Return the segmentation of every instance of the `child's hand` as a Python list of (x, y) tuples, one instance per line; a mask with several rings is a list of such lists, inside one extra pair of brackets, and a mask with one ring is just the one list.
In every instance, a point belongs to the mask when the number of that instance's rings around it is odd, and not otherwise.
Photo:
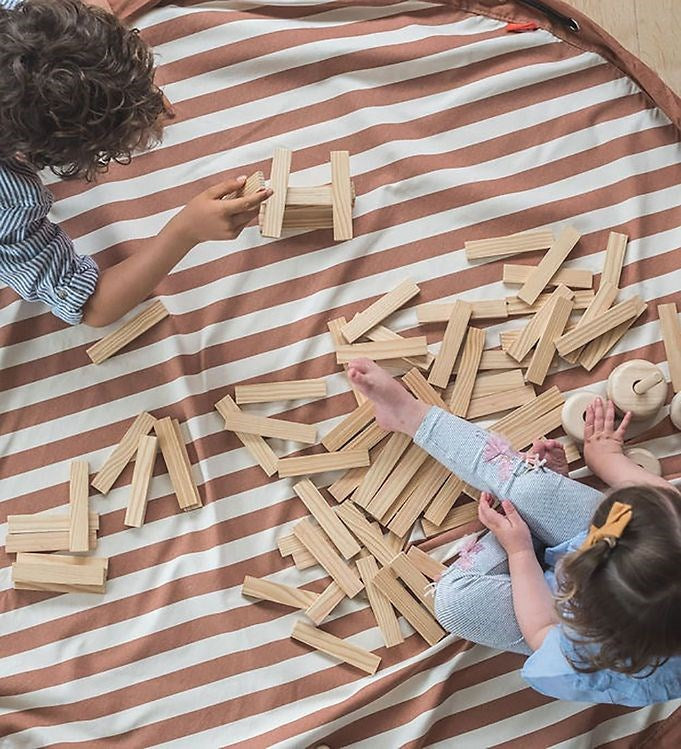
[(478, 507), (478, 516), (481, 523), (491, 531), (505, 550), (508, 556), (521, 552), (530, 551), (534, 552), (529, 528), (511, 502), (507, 500), (502, 500), (503, 515), (492, 509), (491, 505), (493, 500), (492, 496), (486, 492), (482, 492)]
[(269, 188), (244, 197), (230, 197), (244, 186), (245, 178), (241, 177), (236, 180), (229, 180), (218, 184), (204, 191), (191, 200), (180, 213), (174, 217), (169, 226), (193, 246), (203, 241), (235, 239), (247, 225), (257, 216), (261, 203), (273, 194)]
[(567, 476), (569, 472), (569, 468), (568, 463), (563, 445), (558, 440), (552, 439), (534, 440), (530, 453), (535, 455), (541, 460), (545, 460), (548, 468), (557, 473)]
[(587, 407), (585, 423), (584, 457), (586, 463), (595, 473), (594, 466), (611, 456), (622, 454), (626, 431), (631, 419), (631, 413), (627, 411), (618, 428), (614, 429), (615, 415), (614, 405), (610, 400), (603, 404), (602, 398), (598, 397)]

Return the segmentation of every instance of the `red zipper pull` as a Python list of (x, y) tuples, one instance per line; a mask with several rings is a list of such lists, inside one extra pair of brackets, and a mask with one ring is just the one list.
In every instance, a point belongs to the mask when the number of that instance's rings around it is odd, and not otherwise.
[(506, 27), (506, 31), (513, 33), (518, 33), (530, 31), (535, 31), (539, 29), (538, 23), (534, 22), (527, 22), (525, 23), (508, 23)]

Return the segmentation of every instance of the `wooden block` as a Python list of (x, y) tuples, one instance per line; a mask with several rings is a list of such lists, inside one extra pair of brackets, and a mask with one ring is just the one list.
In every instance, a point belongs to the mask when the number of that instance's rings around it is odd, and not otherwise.
[(191, 472), (188, 468), (173, 421), (169, 416), (157, 421), (154, 428), (158, 440), (158, 444), (164, 459), (173, 488), (177, 498), (180, 509), (185, 510), (193, 509), (201, 506), (201, 500)]
[(190, 461), (178, 419), (172, 419), (172, 424), (176, 435), (179, 452), (185, 467), (186, 474), (195, 490), (195, 502), (182, 509), (186, 510), (192, 510), (202, 506), (202, 502), (194, 481), (191, 461)]
[(254, 415), (236, 411), (223, 414), (226, 429), (231, 431), (300, 442), (306, 444), (314, 444), (317, 439), (317, 430), (315, 426)]
[(455, 362), (466, 333), (471, 314), (471, 306), (465, 302), (457, 301), (454, 305), (453, 310), (447, 325), (440, 349), (432, 366), (428, 379), (429, 384), (442, 388), (446, 387), (453, 370)]
[(346, 596), (344, 592), (333, 579), (325, 589), (318, 597), (316, 601), (307, 608), (305, 612), (307, 616), (313, 623), (317, 625), (321, 624), (324, 620), (340, 603)]
[(365, 449), (370, 450), (381, 442), (384, 438), (388, 436), (389, 432), (380, 427), (374, 420), (358, 434), (342, 447), (341, 451), (360, 449)]
[[(5, 553), (69, 551), (69, 530), (64, 531), (38, 532), (33, 533), (29, 532), (13, 534), (7, 533), (5, 540)], [(89, 535), (89, 551), (97, 546), (96, 530), (90, 528)]]
[(371, 675), (375, 673), (381, 663), (381, 658), (366, 650), (323, 631), (299, 619), (294, 626), (291, 637), (328, 655), (351, 665)]
[(277, 545), (281, 555), (283, 557), (299, 553), (306, 552), (306, 549), (293, 533), (284, 536), (280, 536), (277, 540)]
[(674, 392), (677, 393), (681, 390), (681, 325), (678, 317), (676, 303), (669, 303), (667, 304), (662, 304), (657, 307), (664, 347), (666, 352), (670, 376)]
[(337, 347), (336, 352), (337, 363), (342, 364), (348, 363), (358, 358), (367, 358), (377, 361), (402, 358), (414, 356), (424, 356), (428, 353), (426, 337), (421, 336), (407, 338), (401, 338), (397, 340), (391, 340), (344, 345)]
[(554, 237), (551, 231), (530, 231), (492, 239), (468, 241), (464, 243), (467, 260), (476, 260), (500, 257), (506, 257), (535, 250), (548, 249), (554, 243)]
[(242, 595), (249, 597), (272, 602), (304, 610), (316, 602), (320, 595), (309, 591), (247, 575), (243, 580), (242, 589)]
[(334, 240), (339, 241), (352, 239), (353, 235), (352, 216), (352, 195), (350, 175), (349, 151), (332, 151), (330, 156), (331, 162), (332, 186), (332, 200)]
[(472, 392), (472, 398), (478, 398), (504, 392), (505, 391), (520, 388), (525, 384), (523, 373), (521, 369), (512, 369), (503, 371), (479, 374), (475, 380)]
[(170, 314), (160, 300), (156, 300), (141, 312), (118, 329), (107, 335), (85, 351), (94, 364), (100, 364), (112, 356)]
[[(22, 565), (38, 563), (43, 566), (48, 565), (55, 565), (59, 568), (70, 565), (91, 568), (101, 570), (103, 574), (102, 582), (92, 585), (85, 585), (69, 583), (41, 582), (15, 582), (14, 587), (18, 590), (29, 590), (45, 592), (88, 593), (94, 593), (101, 594), (105, 592), (105, 582), (108, 569), (108, 559), (100, 557), (86, 557), (52, 554), (18, 553), (16, 562)], [(96, 573), (98, 580), (100, 574)]]
[(401, 378), (404, 383), (416, 398), (427, 404), (436, 406), (446, 411), (448, 410), (447, 406), (441, 396), (434, 389), (417, 369), (412, 369)]
[(431, 502), (450, 474), (450, 470), (433, 458), (429, 458), (429, 463), (418, 483), (413, 489), (411, 493), (388, 524), (388, 528), (399, 537), (405, 536), (409, 531), (420, 515)]
[(388, 440), (384, 449), (370, 467), (362, 481), (358, 487), (353, 500), (357, 505), (366, 508), (384, 482), (412, 441), (409, 436), (401, 433), (394, 433)]
[(265, 182), (263, 172), (259, 170), (248, 177), (243, 187), (240, 192), (242, 196), (248, 196), (257, 192), (265, 188)]
[(368, 556), (358, 560), (357, 565), (368, 595), (370, 605), (386, 647), (392, 647), (402, 643), (404, 639), (400, 629), (398, 619), (390, 602), (373, 584), (373, 579), (378, 572), (378, 566), (374, 557)]
[(124, 522), (125, 526), (136, 527), (141, 527), (144, 521), (148, 498), (148, 489), (154, 466), (157, 450), (158, 439), (153, 436), (142, 436), (140, 440), (137, 452), (137, 456), (134, 468), (130, 496)]
[(581, 455), (577, 446), (575, 442), (568, 438), (563, 439), (558, 441), (563, 445), (568, 464), (581, 460)]
[(586, 344), (616, 327), (627, 320), (636, 316), (641, 301), (639, 297), (635, 296), (611, 308), (598, 317), (562, 336), (556, 341), (556, 347), (559, 353), (563, 356)]
[(305, 549), (302, 551), (297, 551), (292, 554), (294, 565), (297, 569), (302, 570), (317, 565), (317, 560)]
[(294, 485), (293, 489), (323, 530), (345, 559), (349, 559), (360, 552), (360, 546), (339, 519), (315, 485), (307, 478)]
[(348, 597), (352, 598), (364, 588), (361, 581), (350, 567), (336, 552), (327, 538), (319, 528), (315, 526), (308, 519), (304, 519), (294, 526), (293, 531), (296, 536), (345, 593)]
[[(345, 317), (341, 317), (327, 322), (327, 326), (332, 338), (334, 350), (340, 346), (348, 343), (343, 336), (341, 331), (343, 326), (347, 323)], [(361, 392), (350, 385), (351, 388), (358, 405), (362, 405), (367, 399)], [(343, 365), (343, 369), (347, 372), (347, 365)]]
[(563, 333), (573, 307), (572, 299), (558, 298), (553, 308), (553, 313), (540, 339), (525, 377), (527, 382), (539, 385), (543, 384), (556, 353), (555, 340)]
[(383, 565), (388, 565), (394, 556), (392, 549), (386, 543), (380, 530), (375, 529), (358, 508), (351, 501), (347, 500), (336, 508), (337, 514), (348, 528), (376, 559)]
[(12, 563), (12, 582), (26, 583), (101, 586), (105, 579), (105, 570), (101, 564), (73, 564), (61, 561), (57, 562), (52, 561), (48, 562), (43, 559), (39, 560), (34, 558), (30, 561)]
[[(483, 300), (465, 301), (471, 308), (471, 320), (494, 319), (504, 319), (508, 317), (508, 313), (506, 299), (495, 299), (491, 300)], [(433, 303), (422, 305), (416, 308), (417, 318), (420, 324), (443, 322), (448, 322), (451, 316), (455, 303)]]
[(69, 510), (70, 514), (69, 537), (69, 551), (78, 552), (86, 552), (89, 548), (89, 506), (88, 463), (84, 461), (72, 461), (70, 465)]
[(270, 176), (270, 186), (274, 194), (266, 201), (261, 229), (262, 236), (276, 238), (281, 236), (291, 163), (292, 153), (288, 148), (276, 147), (274, 153)]
[[(383, 326), (379, 325), (366, 333), (366, 337), (373, 341), (403, 340), (405, 338)], [(429, 351), (425, 356), (417, 357), (407, 357), (400, 360), (401, 362), (410, 367), (415, 367), (427, 372), (430, 368), (435, 358)]]
[(416, 546), (411, 546), (407, 553), (407, 557), (416, 568), (424, 575), (434, 581), (439, 580), (440, 576), (447, 570), (447, 567)]
[[(240, 440), (257, 463), (265, 472), (267, 476), (271, 476), (277, 471), (278, 458), (263, 438), (257, 435), (249, 434), (242, 432), (235, 432), (236, 437)], [(231, 397), (228, 394), (214, 405), (217, 410), (224, 419), (229, 415), (233, 413), (239, 413), (240, 409)]]
[(579, 360), (579, 364), (584, 368), (589, 371), (594, 368), (616, 343), (620, 340), (633, 325), (637, 318), (646, 311), (648, 304), (639, 298), (638, 306), (633, 317), (617, 326), (603, 335), (590, 342), (582, 351)]
[[(601, 281), (599, 289), (590, 305), (585, 311), (577, 323), (575, 329), (598, 317), (610, 308), (618, 293), (617, 287), (608, 282)], [(576, 363), (580, 357), (583, 347), (580, 347), (564, 357), (569, 363)]]
[(403, 551), (395, 557), (391, 563), (390, 568), (422, 604), (434, 615), (434, 596), (428, 580), (412, 563)]
[(286, 207), (293, 206), (302, 206), (313, 207), (321, 206), (332, 207), (333, 203), (333, 197), (331, 185), (323, 185), (325, 186), (303, 187), (288, 187), (286, 197)]
[(581, 237), (580, 233), (571, 227), (565, 227), (539, 263), (519, 290), (517, 297), (528, 304), (533, 304), (539, 295), (543, 291)]
[[(488, 430), (500, 434), (506, 438), (513, 449), (521, 449), (527, 445), (523, 439), (527, 431), (527, 426), (535, 423), (545, 414), (561, 410), (565, 400), (559, 389), (554, 386), (531, 401), (495, 423)], [(543, 434), (550, 430), (536, 432), (535, 437)]]
[[(70, 528), (70, 513), (61, 514), (48, 513), (9, 515), (7, 517), (7, 534), (33, 533), (48, 532), (64, 532), (68, 533)], [(88, 519), (89, 525), (89, 531), (91, 531), (99, 529), (99, 514), (90, 510)]]
[(622, 269), (628, 241), (628, 235), (615, 232), (610, 232), (608, 241), (603, 269), (601, 276), (601, 286), (605, 283), (609, 283), (616, 288), (619, 287)]
[[(584, 269), (576, 269), (560, 268), (551, 278), (547, 286), (556, 286), (563, 285), (572, 289), (591, 289), (593, 286), (593, 274), (590, 270)], [(525, 283), (534, 269), (533, 266), (506, 264), (503, 267), (503, 283), (509, 285), (521, 285)]]
[[(406, 451), (368, 505), (367, 509), (374, 517), (379, 518), (383, 517), (429, 455), (417, 445), (413, 443)], [(404, 533), (396, 532), (400, 537)]]
[(446, 633), (427, 609), (414, 599), (410, 593), (400, 584), (390, 567), (385, 567), (373, 577), (374, 584), (393, 605), (405, 618), (417, 633), (430, 645), (434, 645), (446, 635)]
[(404, 305), (420, 292), (419, 287), (410, 279), (406, 279), (394, 289), (380, 298), (363, 311), (355, 315), (351, 321), (342, 327), (341, 332), (348, 343), (352, 343), (378, 325), (385, 319)]
[[(511, 357), (503, 350), (484, 350), (479, 365), (479, 371), (491, 371), (495, 370), (499, 371), (520, 368), (529, 366), (530, 358), (529, 356), (519, 362)], [(454, 372), (456, 373), (458, 368), (455, 366)]]
[(148, 413), (142, 412), (136, 418), (116, 447), (106, 460), (104, 464), (90, 484), (102, 494), (107, 494), (135, 452), (142, 436), (147, 435), (157, 420)]
[(477, 373), (485, 342), (485, 331), (477, 328), (469, 327), (462, 354), (461, 361), (453, 390), (449, 402), (449, 409), (454, 415), (465, 417), (468, 410)]
[(466, 418), (472, 420), (514, 408), (529, 403), (535, 396), (534, 388), (530, 385), (524, 385), (523, 387), (474, 399), (470, 402)]
[(17, 555), (16, 562), (21, 564), (28, 563), (36, 563), (52, 565), (68, 565), (84, 567), (92, 567), (103, 570), (106, 575), (108, 571), (109, 558), (103, 557), (86, 556), (88, 557), (61, 554), (52, 554), (28, 553), (22, 552)]
[[(529, 305), (516, 297), (506, 297), (509, 316), (522, 316), (534, 314), (540, 310), (551, 298), (552, 294), (548, 293), (541, 294), (533, 305)], [(574, 292), (573, 302), (575, 311), (586, 309), (595, 296), (593, 290), (578, 290)]]
[(442, 523), (451, 509), (462, 494), (465, 485), (462, 479), (452, 473), (440, 488), (433, 498), (431, 503), (428, 507), (424, 514), (425, 518), (435, 525)]
[(318, 398), (327, 396), (326, 380), (321, 379), (312, 379), (271, 383), (261, 383), (250, 385), (235, 386), (235, 398), (237, 404), (244, 404), (259, 403), (306, 398)]
[(403, 549), (407, 542), (407, 536), (402, 537), (398, 536), (391, 531), (387, 531), (383, 537), (386, 544), (394, 554), (400, 553)]
[(364, 467), (349, 469), (343, 476), (331, 484), (328, 488), (329, 493), (339, 502), (343, 501), (355, 491), (368, 472), (369, 466)]
[(321, 442), (330, 453), (338, 450), (368, 425), (374, 418), (374, 410), (373, 403), (366, 401), (345, 417), (332, 429), (324, 436)]
[(324, 472), (358, 467), (369, 466), (370, 460), (368, 451), (360, 449), (329, 453), (280, 459), (278, 465), (278, 474), (280, 478), (323, 473)]
[(440, 525), (435, 525), (424, 517), (421, 522), (424, 535), (429, 538), (439, 534), (467, 524), (477, 519), (478, 515), (478, 506), (476, 502), (470, 502), (465, 504), (454, 506), (449, 512), (443, 521)]
[(565, 286), (559, 286), (553, 293), (548, 303), (538, 311), (526, 326), (520, 332), (517, 338), (507, 350), (508, 355), (520, 362), (538, 341), (546, 328), (555, 308), (558, 299), (562, 297), (568, 299), (573, 299), (573, 292)]

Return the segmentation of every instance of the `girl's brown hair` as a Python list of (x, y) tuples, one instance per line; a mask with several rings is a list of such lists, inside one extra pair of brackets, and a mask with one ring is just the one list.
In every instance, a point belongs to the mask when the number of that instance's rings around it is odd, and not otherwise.
[(47, 167), (60, 176), (90, 179), (107, 168), (111, 161), (127, 163), (136, 149), (151, 145), (160, 135), (160, 118), (171, 115), (160, 90), (153, 82), (154, 66), (153, 54), (136, 30), (126, 28), (111, 14), (101, 9), (87, 6), (78, 0), (26, 0), (13, 9), (0, 9), (0, 159), (19, 157), (39, 169)]
[(596, 526), (603, 525), (615, 500), (632, 506), (632, 518), (613, 546), (604, 538), (589, 549), (577, 551), (565, 557), (558, 570), (559, 587), (557, 601), (558, 612), (573, 642), (578, 659), (571, 664), (579, 671), (588, 672), (609, 669), (632, 675), (654, 670), (670, 657), (681, 654), (681, 494), (675, 490), (646, 486), (633, 486), (612, 491), (597, 509), (592, 522)]

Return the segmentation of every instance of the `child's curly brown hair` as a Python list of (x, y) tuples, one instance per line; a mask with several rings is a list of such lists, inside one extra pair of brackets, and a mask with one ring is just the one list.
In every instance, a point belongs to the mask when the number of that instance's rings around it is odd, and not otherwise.
[(135, 29), (128, 29), (110, 13), (84, 4), (78, 0), (27, 0), (13, 9), (0, 9), (0, 159), (21, 158), (38, 169), (48, 168), (61, 177), (93, 179), (97, 173), (106, 171), (110, 162), (127, 163), (135, 150), (148, 147), (160, 138), (161, 120), (172, 115), (159, 88), (153, 83), (154, 61), (152, 52)]

